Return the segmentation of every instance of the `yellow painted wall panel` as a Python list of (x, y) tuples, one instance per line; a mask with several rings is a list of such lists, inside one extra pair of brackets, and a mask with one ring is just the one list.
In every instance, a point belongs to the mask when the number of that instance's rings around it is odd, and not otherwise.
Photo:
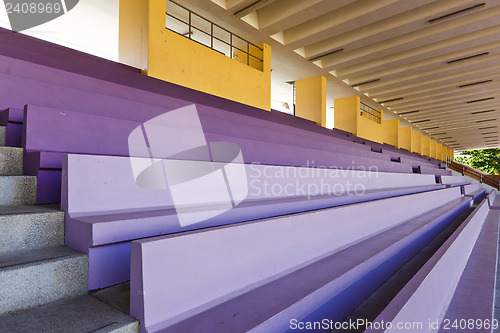
[(362, 138), (380, 143), (384, 143), (384, 136), (383, 125), (367, 118), (360, 116), (358, 112), (357, 127), (357, 136)]
[(120, 62), (143, 70), (147, 70), (148, 52), (148, 24), (149, 6), (148, 1), (140, 0), (119, 0), (119, 53), (118, 57)]
[(443, 148), (442, 144), (437, 144), (436, 147), (436, 159), (441, 160), (442, 162), (443, 158)]
[(437, 147), (437, 142), (431, 139), (430, 146), (430, 155), (429, 157), (436, 159)]
[(327, 82), (324, 76), (311, 78), (295, 82), (295, 116), (313, 121), (326, 128), (326, 92)]
[(400, 126), (400, 120), (398, 119), (395, 119), (391, 120), (383, 120), (382, 124), (383, 132), (383, 142), (391, 145), (395, 147), (398, 147), (399, 130)]
[[(250, 62), (251, 66), (246, 66), (246, 59), (233, 59), (196, 42), (179, 35), (165, 28), (165, 18), (166, 4), (165, 0), (120, 0), (120, 59), (146, 71), (146, 75), (193, 89), (270, 111), (271, 99), (271, 47), (262, 43), (263, 52), (253, 46), (250, 51), (256, 54), (261, 51), (263, 60), (262, 64), (255, 63), (260, 61), (253, 58)], [(144, 59), (147, 55), (147, 67), (144, 66)], [(145, 13), (147, 13), (147, 26), (145, 22)], [(145, 52), (145, 44), (147, 40), (147, 47)]]
[(411, 151), (412, 128), (413, 127), (400, 127), (399, 131), (398, 140), (398, 148), (407, 149), (405, 150)]
[(334, 126), (339, 129), (357, 135), (357, 115), (359, 114), (360, 106), (360, 99), (358, 95), (354, 97), (350, 97), (337, 99), (334, 100)]
[(420, 154), (422, 154), (422, 141), (423, 133), (421, 132), (412, 132), (411, 147), (411, 151)]
[(430, 157), (430, 144), (431, 138), (429, 137), (423, 137), (422, 140), (422, 152), (421, 154), (425, 156)]

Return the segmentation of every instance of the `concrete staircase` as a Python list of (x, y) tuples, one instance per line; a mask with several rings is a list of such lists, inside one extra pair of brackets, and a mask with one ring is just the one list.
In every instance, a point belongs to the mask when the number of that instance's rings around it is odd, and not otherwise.
[(64, 246), (64, 212), (53, 206), (34, 205), (36, 198), (36, 177), (22, 175), (23, 150), (19, 148), (5, 147), (5, 128), (0, 129), (0, 332), (138, 332), (138, 324), (135, 319), (90, 295), (87, 288), (88, 268), (87, 255)]

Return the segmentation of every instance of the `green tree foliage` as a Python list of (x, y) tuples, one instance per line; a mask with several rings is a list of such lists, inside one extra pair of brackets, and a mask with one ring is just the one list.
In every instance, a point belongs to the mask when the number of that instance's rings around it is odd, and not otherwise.
[(456, 158), (457, 161), (489, 174), (496, 175), (500, 175), (500, 148), (496, 148), (494, 149), (488, 149), (467, 151), (463, 152), (458, 156)]

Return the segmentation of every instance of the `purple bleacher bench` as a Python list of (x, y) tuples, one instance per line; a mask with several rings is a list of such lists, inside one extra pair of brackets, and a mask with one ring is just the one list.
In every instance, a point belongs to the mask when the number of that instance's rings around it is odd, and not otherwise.
[(439, 176), (440, 183), (447, 186), (448, 187), (454, 187), (466, 185), (470, 184), (466, 177), (462, 176), (455, 176), (441, 175), (443, 176)]
[(436, 166), (437, 167), (429, 167), (420, 165), (419, 168), (419, 173), (424, 174), (432, 174), (438, 176), (452, 176), (452, 172), (451, 170), (447, 170), (441, 169)]
[[(487, 199), (481, 203), (453, 234), (396, 296), (373, 322), (419, 323), (423, 326), (413, 331), (432, 332), (491, 332), (493, 328), (493, 316), (495, 297), (499, 223), (500, 215), (498, 210), (490, 210)], [(372, 328), (364, 332), (379, 332), (379, 330)]]
[[(201, 123), (207, 140), (232, 142), (240, 146), (247, 162), (274, 165), (286, 165), (306, 167), (310, 165), (348, 169), (369, 170), (391, 172), (412, 173), (411, 165), (392, 162), (388, 156), (370, 152), (369, 147), (365, 149), (346, 146), (341, 140), (332, 137), (328, 141), (322, 142), (310, 132), (304, 131), (292, 134), (290, 127), (257, 119), (233, 114), (233, 123), (223, 118), (231, 113), (200, 106), (198, 108)], [(141, 124), (138, 120), (103, 116), (80, 112), (30, 105), (26, 105), (24, 119), (23, 146), (26, 150), (25, 167), (33, 175), (44, 174), (53, 171), (44, 178), (49, 179), (57, 177), (56, 172), (62, 166), (62, 153), (97, 154), (119, 156), (129, 156), (127, 140), (132, 130)], [(38, 203), (49, 203), (59, 197), (59, 185), (46, 187), (50, 182), (40, 182), (38, 189), (40, 194)], [(151, 112), (159, 112), (160, 108), (152, 108)], [(50, 160), (50, 168), (44, 161)], [(37, 170), (47, 170), (42, 173)], [(261, 128), (256, 133), (256, 128)]]
[(490, 209), (500, 209), (500, 197), (496, 197), (496, 191), (494, 190), (492, 190), (488, 196), (487, 198)]
[(480, 184), (478, 183), (472, 183), (474, 184), (464, 185), (462, 188), (463, 193), (465, 196), (469, 196), (473, 198), (473, 201), (477, 203), (478, 202), (483, 199), (486, 193), (486, 190), (482, 188)]
[(246, 332), (254, 329), (262, 331), (286, 331), (291, 329), (291, 319), (313, 321), (325, 319), (337, 321), (343, 318), (380, 284), (424, 246), (451, 221), (469, 207), (471, 198), (462, 198), (459, 187), (433, 191), (254, 221), (139, 240), (132, 242), (131, 261), (131, 314), (141, 321), (141, 332), (198, 332), (202, 329), (232, 332)]
[(181, 227), (178, 220), (172, 198), (168, 191), (145, 189), (138, 186), (133, 176), (130, 158), (124, 157), (68, 154), (64, 162), (61, 206), (66, 212), (66, 243), (71, 247), (89, 254), (90, 278), (89, 284), (91, 289), (119, 282), (128, 279), (128, 266), (123, 269), (123, 263), (114, 261), (109, 264), (121, 267), (110, 271), (111, 279), (100, 276), (101, 272), (94, 270), (94, 264), (103, 260), (104, 254), (123, 251), (121, 256), (127, 256), (130, 249), (128, 242), (135, 239), (188, 230), (298, 212), (409, 194), (442, 189), (444, 185), (436, 185), (433, 175), (418, 175), (398, 173), (381, 173), (351, 170), (306, 168), (252, 164), (245, 165), (248, 193), (244, 201), (233, 209), (212, 219), (193, 225)]

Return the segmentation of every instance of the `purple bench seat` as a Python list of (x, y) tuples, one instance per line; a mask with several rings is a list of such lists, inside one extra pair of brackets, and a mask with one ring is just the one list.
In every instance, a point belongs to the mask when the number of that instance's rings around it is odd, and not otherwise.
[[(114, 244), (139, 238), (255, 219), (371, 200), (440, 189), (445, 186), (435, 184), (434, 176), (397, 173), (380, 173), (364, 171), (304, 168), (263, 165), (246, 165), (248, 194), (246, 199), (235, 208), (198, 224), (181, 227), (174, 207), (172, 198), (167, 191), (143, 189), (137, 186), (133, 177), (129, 157), (118, 157), (69, 154), (65, 161), (63, 184), (62, 207), (66, 212), (66, 243), (73, 248), (89, 253), (90, 272), (92, 276), (94, 264), (100, 260), (101, 252), (114, 251), (117, 247), (127, 252), (127, 246)], [(95, 288), (103, 286), (101, 281), (94, 283), (91, 279), (90, 286)], [(271, 189), (276, 188), (281, 189), (279, 193)], [(128, 272), (118, 268), (116, 272)], [(128, 279), (128, 275), (119, 279)]]
[(496, 197), (496, 191), (494, 190), (492, 190), (488, 196), (487, 198), (490, 209), (500, 209), (500, 197)]
[(463, 186), (463, 194), (466, 196), (472, 197), (473, 201), (476, 203), (483, 199), (486, 193), (486, 190), (482, 188), (481, 187), (479, 183), (474, 183), (472, 184)]
[(432, 174), (438, 176), (452, 176), (452, 171), (450, 170), (446, 170), (435, 167), (430, 167), (422, 166), (423, 165), (419, 166), (419, 170), (421, 174)]
[(447, 186), (448, 187), (453, 187), (466, 185), (470, 184), (466, 177), (462, 176), (450, 176), (444, 175), (439, 177), (440, 179), (440, 183)]
[[(346, 169), (373, 169), (384, 172), (395, 172), (412, 173), (411, 166), (390, 161), (387, 156), (371, 152), (366, 149), (354, 149), (332, 139), (328, 142), (317, 142), (305, 134), (299, 140), (286, 131), (287, 126), (262, 122), (261, 131), (255, 132), (252, 121), (257, 123), (258, 119), (245, 116), (250, 124), (236, 122), (232, 124), (224, 120), (222, 115), (215, 110), (208, 110), (209, 117), (201, 113), (200, 118), (207, 140), (232, 142), (238, 144), (244, 153), (246, 161), (272, 165), (308, 166), (312, 163), (317, 166), (336, 167)], [(141, 123), (134, 120), (107, 117), (84, 113), (44, 107), (28, 105), (25, 111), (25, 134), (23, 138), (23, 145), (27, 152), (24, 163), (28, 174), (43, 175), (48, 179), (58, 178), (56, 168), (62, 167), (61, 153), (77, 153), (128, 156), (128, 134)], [(40, 182), (38, 203), (58, 202), (60, 185), (45, 187), (49, 182)], [(50, 172), (37, 172), (51, 168)], [(44, 160), (50, 160), (49, 166)]]
[[(491, 332), (492, 328), (483, 326), (485, 320), (491, 321), (493, 317), (495, 294), (495, 282), (497, 258), (499, 216), (498, 211), (490, 210), (487, 201), (483, 201), (430, 259), (396, 296), (373, 322), (395, 322), (410, 323), (419, 322), (423, 324), (423, 331), (429, 331), (449, 332), (455, 319), (465, 319), (482, 320), (481, 325), (468, 330), (468, 327), (457, 331), (484, 332)], [(369, 329), (364, 332), (379, 332), (375, 329)], [(429, 321), (435, 323), (435, 327), (429, 327)], [(446, 329), (447, 320), (451, 321)]]
[(458, 215), (470, 205), (470, 198), (462, 198), (459, 189), (455, 188), (410, 195), (245, 223), (141, 240), (132, 242), (131, 267), (131, 314), (140, 320), (142, 331), (155, 332), (197, 332), (202, 326), (207, 330), (219, 329), (230, 332), (245, 332), (255, 329), (262, 331), (287, 331), (290, 327), (290, 319), (312, 321), (325, 319), (339, 320), (351, 310)]
[[(28, 119), (24, 141), (25, 148), (28, 152), (39, 151), (98, 154), (120, 156), (128, 156), (127, 138), (130, 132), (141, 124), (134, 120), (121, 119), (29, 105), (26, 110), (25, 118)], [(307, 166), (307, 161), (314, 162), (319, 166), (336, 166), (346, 168), (361, 167), (367, 169), (371, 166), (385, 172), (411, 172), (410, 166), (392, 162), (376, 153), (373, 159), (368, 152), (361, 150), (345, 149), (345, 147), (330, 147), (322, 143), (318, 143), (319, 148), (313, 147), (313, 142), (286, 144), (271, 134), (272, 128), (265, 133), (260, 132), (254, 133), (254, 137), (250, 138), (248, 134), (244, 137), (224, 134), (221, 127), (210, 124), (221, 121), (217, 119), (207, 118), (200, 112), (201, 125), (207, 128), (205, 135), (208, 141), (229, 141), (239, 144), (242, 149), (248, 151), (248, 162), (258, 162), (264, 164), (280, 164), (278, 154), (286, 155), (288, 161), (281, 163), (298, 166)], [(57, 127), (58, 131), (46, 131), (51, 127)], [(341, 154), (336, 151), (349, 152), (356, 155)], [(241, 132), (250, 130), (242, 125)], [(271, 141), (264, 141), (267, 137)]]

